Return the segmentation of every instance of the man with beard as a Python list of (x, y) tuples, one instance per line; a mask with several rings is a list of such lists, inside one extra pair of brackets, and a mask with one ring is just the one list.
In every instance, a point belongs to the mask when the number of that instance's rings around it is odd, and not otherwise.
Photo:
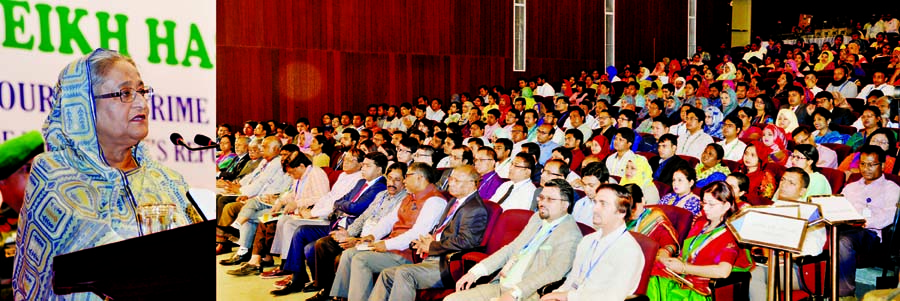
[[(545, 184), (539, 198), (538, 212), (532, 216), (527, 225), (513, 241), (483, 260), (467, 272), (456, 284), (456, 292), (446, 297), (446, 301), (460, 301), (489, 300), (493, 298), (500, 300), (533, 300), (538, 298), (536, 290), (565, 276), (570, 269), (576, 248), (582, 237), (577, 224), (570, 214), (574, 203), (574, 189), (563, 179), (555, 179)], [(491, 274), (500, 269), (499, 275), (490, 282), (473, 288), (472, 284), (481, 277)]]
[(333, 170), (340, 170), (343, 166), (343, 156), (345, 152), (353, 148), (358, 144), (360, 137), (359, 132), (351, 128), (349, 128), (342, 131), (342, 134), (340, 140), (340, 144), (333, 155), (329, 158), (340, 158), (337, 160), (333, 160), (334, 164), (331, 166)]
[(849, 71), (845, 66), (841, 66), (834, 69), (834, 81), (826, 87), (825, 91), (830, 92), (837, 92), (841, 94), (846, 98), (855, 98), (858, 94), (857, 87), (854, 83), (849, 80)]

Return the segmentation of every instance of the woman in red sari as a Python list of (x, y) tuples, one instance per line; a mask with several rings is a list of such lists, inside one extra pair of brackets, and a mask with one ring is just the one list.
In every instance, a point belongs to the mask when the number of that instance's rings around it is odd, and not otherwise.
[(739, 246), (735, 238), (725, 225), (725, 221), (736, 212), (736, 194), (728, 184), (720, 181), (712, 183), (703, 191), (703, 214), (699, 215), (683, 245), (681, 254), (677, 257), (659, 257), (654, 267), (647, 291), (647, 295), (650, 300), (710, 300), (712, 292), (708, 282), (713, 278), (726, 278), (733, 272), (745, 272), (751, 270), (753, 265), (748, 252)]
[(743, 163), (739, 171), (747, 175), (750, 184), (750, 188), (747, 194), (748, 201), (755, 205), (763, 205), (753, 202), (761, 198), (771, 199), (775, 190), (775, 177), (773, 173), (766, 169), (767, 161), (765, 158), (769, 156), (770, 150), (759, 141), (751, 141), (745, 149), (742, 161)]
[(763, 130), (762, 142), (769, 150), (770, 154), (766, 157), (767, 162), (779, 164), (783, 166), (787, 161), (789, 154), (786, 149), (787, 145), (787, 139), (784, 130), (772, 124), (768, 124)]

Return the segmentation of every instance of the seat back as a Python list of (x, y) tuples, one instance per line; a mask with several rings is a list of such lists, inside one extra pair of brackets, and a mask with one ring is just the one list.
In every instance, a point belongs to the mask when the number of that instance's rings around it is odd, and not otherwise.
[(640, 246), (644, 256), (645, 262), (641, 274), (641, 278), (638, 286), (634, 294), (637, 295), (642, 295), (646, 294), (648, 284), (651, 270), (654, 265), (659, 246), (657, 242), (642, 234), (633, 231), (629, 231)]
[(663, 211), (677, 232), (679, 243), (682, 243), (686, 238), (693, 222), (693, 214), (686, 209), (671, 205), (648, 205), (644, 207), (654, 207)]
[(851, 106), (852, 110), (856, 112), (861, 112), (864, 110), (865, 106), (865, 100), (860, 98), (846, 98), (847, 103)]
[(821, 143), (821, 145), (829, 148), (835, 151), (837, 158), (837, 162), (841, 162), (851, 154), (852, 150), (850, 146), (844, 144), (830, 143)]
[(336, 181), (340, 175), (343, 171), (339, 170), (331, 170), (331, 171), (327, 173), (330, 185), (333, 186)]
[(836, 169), (828, 168), (820, 168), (820, 172), (828, 181), (831, 186), (832, 192), (834, 194), (838, 194), (843, 188), (845, 184), (845, 176), (844, 172)]
[(657, 154), (650, 152), (639, 152), (641, 151), (637, 152), (634, 154), (640, 155), (644, 157), (648, 160), (652, 159), (653, 157), (657, 156)]
[(592, 233), (596, 231), (592, 226), (578, 222), (577, 224), (582, 235), (585, 236)]
[(698, 163), (700, 163), (699, 159), (698, 158), (686, 155), (679, 155), (681, 158), (688, 162), (690, 168), (695, 168)]
[(485, 234), (482, 239), (481, 246), (487, 246), (490, 236), (488, 233), (493, 233), (496, 227), (501, 214), (502, 214), (503, 210), (501, 206), (494, 202), (489, 200), (484, 200), (483, 202), (488, 214), (488, 218), (487, 223), (485, 230)]
[(672, 192), (673, 192), (671, 186), (665, 183), (658, 181), (654, 180), (653, 182), (657, 189), (660, 197), (664, 196)]
[(726, 160), (722, 160), (722, 164), (727, 167), (730, 171), (736, 171), (740, 168), (742, 163), (738, 161)]
[(489, 240), (486, 245), (486, 254), (491, 254), (514, 240), (524, 228), (527, 224), (529, 220), (534, 213), (533, 211), (521, 209), (509, 209), (511, 210), (506, 210), (501, 213), (494, 229), (490, 232), (486, 232), (489, 236)]

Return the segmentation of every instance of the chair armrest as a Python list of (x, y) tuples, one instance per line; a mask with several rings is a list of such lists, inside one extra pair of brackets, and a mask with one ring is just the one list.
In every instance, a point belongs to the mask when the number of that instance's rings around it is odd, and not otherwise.
[(467, 254), (475, 252), (480, 253), (484, 253), (486, 249), (485, 247), (480, 246), (474, 248), (457, 251), (449, 254), (444, 257), (446, 257), (448, 261), (452, 261), (465, 260), (464, 257)]
[(633, 295), (626, 297), (625, 301), (649, 301), (649, 298), (645, 295)]
[(462, 260), (467, 261), (471, 261), (477, 263), (488, 257), (488, 255), (484, 253), (480, 252), (472, 252), (465, 254), (462, 256)]
[(537, 290), (537, 292), (539, 296), (543, 296), (552, 292), (562, 286), (565, 282), (566, 278), (565, 277), (559, 280), (545, 285)]
[(738, 283), (749, 283), (750, 277), (750, 272), (733, 272), (726, 278), (722, 278), (710, 279), (710, 287), (715, 288), (719, 288)]
[(828, 260), (829, 254), (828, 256), (828, 252), (823, 252), (817, 255), (811, 256), (803, 256), (797, 257), (793, 259), (798, 266), (802, 266), (804, 265), (816, 263)]

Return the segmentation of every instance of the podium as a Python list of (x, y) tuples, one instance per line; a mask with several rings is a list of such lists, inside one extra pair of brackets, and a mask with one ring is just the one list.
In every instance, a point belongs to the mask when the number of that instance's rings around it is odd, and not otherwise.
[(164, 300), (183, 299), (189, 296), (215, 292), (215, 282), (201, 272), (209, 269), (207, 248), (209, 240), (203, 239), (214, 232), (215, 220), (211, 220), (168, 230), (53, 257), (53, 291), (58, 295), (82, 292), (92, 292), (103, 298), (114, 300)]

